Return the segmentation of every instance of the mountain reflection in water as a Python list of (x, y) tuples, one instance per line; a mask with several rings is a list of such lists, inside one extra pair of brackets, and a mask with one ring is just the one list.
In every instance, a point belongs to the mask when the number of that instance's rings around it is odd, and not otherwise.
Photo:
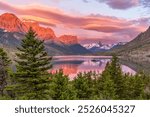
[[(111, 57), (99, 56), (57, 56), (53, 57), (53, 67), (50, 71), (50, 72), (55, 73), (57, 70), (62, 69), (65, 75), (68, 75), (72, 80), (78, 73), (83, 72), (95, 71), (97, 73), (101, 73), (105, 68), (107, 62), (109, 62)], [(122, 71), (125, 73), (135, 74), (136, 72), (127, 66), (123, 65), (121, 65), (122, 67)]]

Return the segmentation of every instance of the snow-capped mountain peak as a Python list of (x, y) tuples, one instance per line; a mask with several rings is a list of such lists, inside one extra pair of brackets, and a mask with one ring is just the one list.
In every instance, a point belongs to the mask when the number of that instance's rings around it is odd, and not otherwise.
[(104, 51), (106, 51), (115, 47), (124, 45), (127, 43), (125, 42), (121, 42), (110, 44), (103, 44), (101, 42), (97, 43), (85, 44), (82, 46), (89, 50), (93, 52)]

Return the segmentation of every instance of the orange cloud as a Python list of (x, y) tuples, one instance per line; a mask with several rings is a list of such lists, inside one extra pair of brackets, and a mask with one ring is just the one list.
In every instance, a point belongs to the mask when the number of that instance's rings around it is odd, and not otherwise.
[[(129, 38), (131, 39), (141, 31), (145, 31), (144, 30), (146, 26), (144, 25), (149, 21), (147, 20), (133, 20), (129, 21), (124, 19), (120, 19), (115, 17), (111, 17), (100, 15), (98, 15), (92, 14), (88, 16), (84, 16), (78, 15), (80, 16), (73, 16), (75, 15), (65, 13), (65, 12), (55, 8), (45, 7), (47, 6), (36, 5), (24, 6), (18, 7), (20, 6), (11, 5), (5, 2), (0, 1), (0, 10), (3, 10), (11, 12), (16, 14), (25, 19), (29, 19), (37, 21), (41, 24), (45, 25), (50, 26), (56, 27), (63, 26), (63, 28), (70, 29), (72, 32), (73, 30), (77, 33), (81, 35), (89, 35), (89, 33), (90, 33), (98, 37), (98, 36), (101, 38), (103, 34), (104, 39), (106, 36), (107, 38), (109, 37), (105, 35), (112, 34), (110, 35), (116, 37), (116, 39), (121, 37), (122, 38)], [(61, 30), (58, 31), (61, 32)]]
[[(75, 27), (84, 28), (85, 26), (90, 24), (94, 25), (102, 25), (102, 28), (104, 25), (108, 25), (125, 26), (132, 25), (131, 22), (126, 21), (126, 20), (114, 18), (115, 17), (109, 17), (100, 15), (98, 16), (91, 15), (87, 16), (73, 16), (69, 14), (67, 14), (60, 10), (43, 6), (37, 5), (39, 6), (32, 5), (34, 6), (25, 6), (23, 7), (13, 6), (9, 4), (4, 2), (0, 2), (0, 8), (1, 10), (5, 10), (21, 15), (29, 15), (31, 18), (36, 20), (37, 19), (42, 18), (43, 22), (48, 23), (47, 21), (50, 20), (51, 23), (54, 24), (59, 25), (57, 24), (62, 24), (69, 27)], [(36, 18), (37, 16), (38, 18)], [(43, 20), (44, 19), (46, 20)], [(41, 20), (40, 21), (41, 23)]]
[(34, 16), (28, 15), (22, 15), (20, 16), (23, 20), (24, 21), (33, 21), (38, 22), (38, 23), (46, 26), (50, 26), (55, 27), (56, 26), (55, 23), (52, 22), (56, 22), (52, 19), (48, 19)]
[(123, 28), (115, 26), (104, 26), (92, 25), (88, 25), (84, 27), (84, 29), (91, 30), (93, 30), (101, 32), (109, 33), (118, 32), (123, 30)]

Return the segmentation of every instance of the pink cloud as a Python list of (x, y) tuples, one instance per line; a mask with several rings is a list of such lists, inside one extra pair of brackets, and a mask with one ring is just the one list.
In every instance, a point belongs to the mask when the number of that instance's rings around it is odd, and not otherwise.
[[(92, 14), (87, 16), (83, 16), (77, 15), (79, 16), (74, 16), (70, 14), (65, 13), (65, 12), (58, 9), (48, 7), (39, 5), (24, 6), (20, 7), (19, 6), (11, 5), (5, 2), (0, 1), (0, 10), (2, 10), (14, 13), (23, 18), (29, 19), (37, 21), (41, 24), (44, 25), (51, 26), (55, 28), (62, 26), (63, 28), (62, 27), (63, 30), (68, 29), (72, 30), (69, 32), (71, 32), (75, 31), (75, 35), (76, 34), (83, 37), (83, 35), (90, 36), (91, 34), (94, 38), (96, 36), (102, 38), (111, 38), (112, 40), (112, 36), (114, 36), (113, 38), (119, 39), (123, 39), (124, 38), (128, 40), (131, 39), (140, 32), (144, 30), (149, 21), (148, 18), (143, 18), (136, 20), (131, 20), (121, 19), (114, 17), (99, 15)], [(138, 0), (130, 0), (130, 4), (131, 3), (136, 5), (138, 2)], [(115, 3), (110, 1), (122, 1), (120, 0), (105, 0), (111, 4)], [(122, 2), (118, 2), (117, 4), (121, 6)], [(129, 0), (121, 0), (126, 2)], [(59, 30), (59, 32), (64, 32), (60, 30)]]
[(5, 2), (1, 2), (0, 0), (0, 10), (8, 10), (6, 11), (12, 12), (19, 15), (26, 15), (40, 17), (51, 20), (52, 19), (54, 23), (58, 24), (62, 24), (70, 26), (81, 26), (81, 27), (88, 24), (92, 23), (93, 24), (102, 24), (104, 25), (109, 23), (109, 25), (131, 25), (127, 23), (129, 22), (117, 18), (111, 17), (109, 17), (100, 15), (96, 17), (95, 15), (83, 16), (73, 16), (69, 14), (67, 14), (60, 10), (48, 7), (38, 5), (26, 6), (23, 7), (13, 6)]
[(104, 25), (106, 26), (85, 26), (84, 29), (89, 30), (93, 30), (106, 33), (110, 33), (119, 32), (125, 29), (123, 29), (123, 28), (115, 26), (108, 26)]

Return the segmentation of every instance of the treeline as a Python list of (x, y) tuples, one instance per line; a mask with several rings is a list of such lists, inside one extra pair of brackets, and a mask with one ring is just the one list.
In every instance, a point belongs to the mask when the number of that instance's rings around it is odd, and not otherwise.
[(31, 28), (22, 40), (21, 47), (18, 48), (19, 52), (15, 54), (17, 57), (15, 61), (16, 65), (16, 70), (11, 70), (10, 68), (11, 62), (8, 57), (6, 53), (1, 47), (0, 52), (0, 99), (13, 100), (72, 100), (121, 100), (150, 99), (150, 77), (143, 74), (144, 73), (139, 73), (135, 75), (128, 74), (124, 74), (121, 69), (118, 58), (114, 55), (111, 62), (107, 63), (105, 70), (100, 74), (93, 72), (84, 73), (80, 73), (76, 76), (74, 80), (69, 80), (68, 76), (64, 74), (62, 70), (57, 71), (54, 75), (47, 72), (52, 66), (51, 62), (52, 58), (48, 56), (46, 52), (43, 43), (45, 42), (36, 39), (36, 34)]

